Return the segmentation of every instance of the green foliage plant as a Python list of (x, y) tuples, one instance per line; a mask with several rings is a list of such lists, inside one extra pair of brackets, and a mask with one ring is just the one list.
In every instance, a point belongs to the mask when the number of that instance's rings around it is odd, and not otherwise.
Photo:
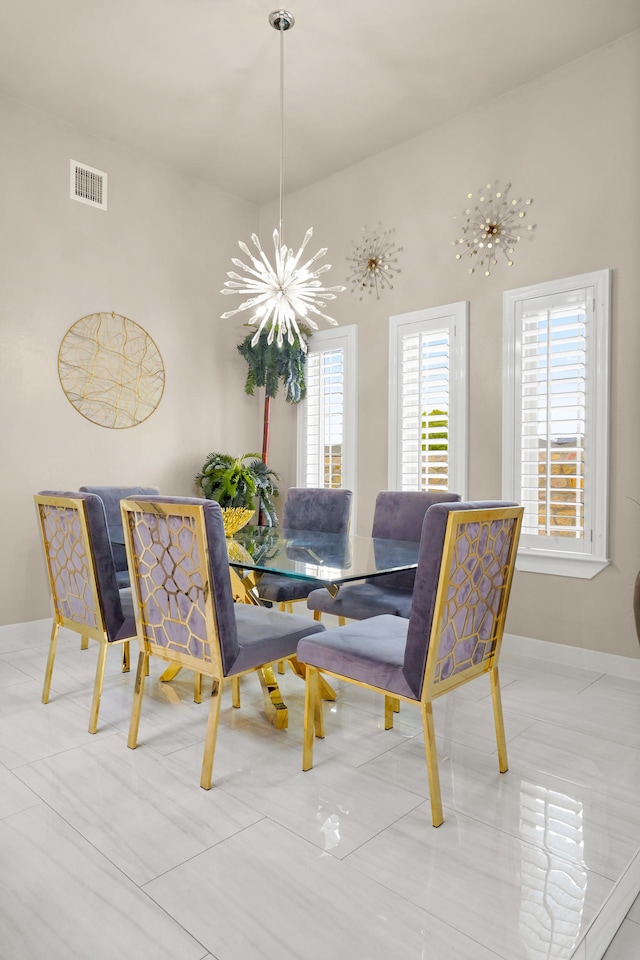
[(262, 523), (269, 526), (277, 526), (277, 516), (274, 501), (279, 492), (275, 482), (280, 477), (265, 464), (259, 454), (248, 453), (236, 458), (230, 455), (215, 452), (207, 456), (201, 470), (194, 479), (197, 488), (205, 498), (215, 500), (223, 507), (241, 507), (254, 510), (257, 497)]
[[(286, 402), (296, 404), (305, 399), (306, 393), (306, 353), (301, 348), (297, 338), (292, 346), (286, 339), (279, 348), (275, 339), (269, 345), (267, 332), (263, 331), (257, 344), (252, 347), (253, 331), (236, 347), (248, 365), (248, 369), (244, 392), (252, 396), (256, 387), (265, 387), (266, 397), (273, 398), (277, 397), (280, 381), (284, 385)], [(310, 331), (301, 326), (301, 331), (306, 339)]]

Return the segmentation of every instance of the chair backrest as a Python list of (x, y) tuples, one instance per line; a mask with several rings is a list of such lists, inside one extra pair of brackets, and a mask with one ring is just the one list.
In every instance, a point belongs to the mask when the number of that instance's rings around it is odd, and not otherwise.
[(151, 653), (155, 652), (201, 672), (220, 677), (227, 674), (238, 655), (239, 647), (230, 581), (228, 556), (221, 508), (217, 502), (199, 498), (141, 496), (123, 500), (121, 510), (126, 545), (129, 553), (131, 582), (134, 593), (138, 633)]
[(59, 623), (97, 638), (106, 635), (109, 642), (117, 639), (126, 620), (116, 580), (116, 575), (103, 502), (100, 497), (89, 493), (61, 491), (42, 491), (34, 498), (37, 506), (54, 609)]
[(403, 669), (406, 679), (417, 697), (435, 695), (488, 669), (499, 652), (515, 563), (523, 509), (511, 501), (477, 501), (473, 502), (435, 504), (429, 509), (424, 520)]
[[(160, 488), (153, 486), (119, 486), (88, 485), (79, 487), (80, 491), (94, 494), (100, 497), (103, 501), (108, 531), (119, 540), (122, 534), (122, 521), (120, 509), (120, 500), (126, 498), (142, 495), (158, 495)], [(117, 543), (111, 543), (116, 571), (120, 572), (127, 569), (126, 553), (123, 544)]]
[(289, 488), (284, 508), (282, 525), (285, 529), (310, 530), (343, 535), (348, 535), (352, 500), (352, 491), (343, 489), (305, 488)]
[[(433, 504), (445, 502), (458, 502), (462, 499), (459, 494), (444, 491), (440, 492), (428, 491), (380, 491), (376, 498), (372, 530), (372, 537), (376, 538), (416, 542), (420, 541), (425, 514)], [(413, 591), (416, 571), (404, 571), (398, 573), (386, 575), (382, 578), (371, 578), (370, 581), (386, 588)]]

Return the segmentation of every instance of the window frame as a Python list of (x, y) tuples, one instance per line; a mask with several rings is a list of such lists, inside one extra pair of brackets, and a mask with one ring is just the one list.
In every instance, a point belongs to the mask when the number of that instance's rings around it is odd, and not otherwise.
[(522, 358), (522, 318), (524, 301), (567, 296), (574, 292), (586, 291), (586, 322), (585, 423), (584, 446), (589, 453), (584, 472), (585, 520), (590, 517), (591, 529), (585, 529), (583, 552), (564, 549), (558, 544), (533, 545), (534, 537), (521, 536), (516, 565), (518, 570), (587, 579), (591, 579), (610, 563), (608, 552), (609, 474), (610, 340), (611, 316), (611, 270), (606, 269), (531, 285), (503, 292), (503, 397), (502, 484), (504, 498), (520, 501), (520, 431), (521, 407), (520, 374)]
[(419, 310), (389, 317), (389, 418), (388, 479), (389, 489), (402, 489), (400, 415), (402, 403), (401, 393), (402, 381), (400, 368), (401, 358), (401, 342), (404, 335), (423, 333), (429, 334), (445, 328), (449, 336), (449, 490), (459, 494), (464, 501), (467, 497), (468, 487), (468, 396), (469, 362), (468, 351), (469, 301), (461, 301), (451, 304)]
[[(342, 348), (344, 352), (343, 435), (342, 468), (342, 489), (350, 489), (352, 493), (352, 529), (355, 523), (356, 478), (357, 462), (357, 349), (358, 345), (357, 326), (354, 324), (315, 332), (308, 340), (308, 355)], [(298, 404), (297, 419), (297, 486), (307, 487), (306, 478), (307, 416), (308, 402), (306, 398)]]

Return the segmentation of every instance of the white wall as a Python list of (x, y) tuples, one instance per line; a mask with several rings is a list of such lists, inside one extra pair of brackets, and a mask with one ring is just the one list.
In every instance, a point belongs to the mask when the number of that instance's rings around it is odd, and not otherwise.
[[(50, 605), (32, 495), (43, 488), (76, 490), (83, 483), (126, 484), (155, 483), (164, 493), (193, 495), (192, 479), (209, 451), (218, 449), (239, 454), (260, 446), (258, 402), (244, 396), (245, 363), (235, 350), (243, 335), (242, 324), (218, 319), (229, 303), (219, 293), (239, 237), (248, 237), (257, 225), (257, 209), (61, 122), (0, 98), (0, 181), (3, 185), (0, 218), (0, 458), (3, 517), (0, 556), (0, 624), (47, 617)], [(67, 400), (58, 381), (57, 354), (63, 335), (74, 322), (87, 314), (111, 310), (137, 322), (153, 337), (165, 361), (166, 387), (160, 406), (146, 422), (126, 430), (105, 429), (84, 419)], [(69, 199), (69, 162), (71, 158), (108, 172), (108, 210), (104, 212)]]
[[(515, 634), (634, 657), (639, 655), (631, 609), (632, 584), (640, 565), (640, 508), (631, 498), (640, 501), (640, 375), (640, 252), (637, 233), (640, 216), (640, 33), (635, 33), (423, 136), (367, 160), (288, 198), (285, 209), (286, 241), (294, 247), (310, 224), (314, 226), (313, 250), (326, 245), (333, 268), (324, 282), (343, 283), (348, 273), (347, 259), (363, 225), (395, 227), (397, 240), (404, 248), (395, 288), (377, 300), (343, 293), (332, 311), (341, 324), (359, 324), (359, 395), (358, 526), (361, 533), (370, 529), (375, 494), (387, 484), (388, 316), (462, 300), (470, 300), (470, 498), (493, 498), (501, 494), (501, 399), (502, 290), (602, 268), (613, 269), (612, 414), (610, 566), (591, 581), (518, 573), (515, 578), (507, 629)], [(466, 194), (495, 179), (514, 182), (515, 196), (533, 196), (534, 239), (516, 247), (514, 267), (499, 266), (491, 278), (468, 274), (465, 264), (455, 260), (452, 242), (460, 233), (455, 217), (466, 207)], [(295, 412), (278, 401), (272, 414), (272, 464), (283, 472), (283, 488), (295, 482)], [(267, 238), (277, 215), (272, 207), (261, 211), (261, 233)]]

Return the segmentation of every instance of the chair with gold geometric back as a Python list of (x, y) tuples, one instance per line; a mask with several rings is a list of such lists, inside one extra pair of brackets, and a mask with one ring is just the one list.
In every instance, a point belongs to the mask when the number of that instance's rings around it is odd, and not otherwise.
[(129, 586), (129, 574), (127, 566), (126, 555), (122, 533), (122, 522), (120, 508), (120, 499), (135, 497), (142, 495), (156, 495), (160, 492), (157, 486), (124, 486), (102, 485), (88, 485), (79, 487), (80, 492), (86, 492), (98, 495), (103, 501), (109, 534), (111, 541), (117, 581), (120, 588)]
[(88, 732), (96, 733), (108, 647), (116, 645), (123, 648), (123, 672), (129, 671), (129, 642), (136, 637), (130, 589), (118, 589), (103, 503), (97, 495), (77, 492), (43, 491), (35, 497), (53, 605), (53, 623), (41, 702), (48, 703), (60, 626), (81, 634), (84, 647), (89, 638), (98, 641), (99, 648)]
[(484, 674), (489, 674), (492, 697), (500, 773), (507, 771), (507, 756), (498, 671), (499, 658), (521, 524), (523, 509), (512, 502), (486, 502), (438, 503), (428, 509), (424, 520), (410, 618), (383, 615), (350, 623), (316, 636), (304, 637), (298, 645), (298, 660), (306, 665), (303, 770), (312, 768), (314, 735), (321, 738), (324, 734), (318, 671), (381, 693), (385, 699), (385, 729), (392, 728), (394, 710), (399, 700), (419, 705), (422, 715), (433, 825), (440, 826), (443, 816), (433, 716), (434, 699)]
[[(314, 619), (320, 620), (322, 613), (336, 615), (341, 626), (349, 619), (361, 620), (383, 614), (389, 614), (409, 618), (415, 578), (415, 569), (370, 578), (361, 582), (341, 586), (337, 594), (332, 595), (323, 587), (311, 591), (307, 598), (307, 607), (314, 611)], [(377, 540), (391, 540), (419, 542), (423, 523), (426, 512), (435, 502), (460, 502), (460, 495), (446, 491), (394, 491), (380, 491), (376, 498), (371, 536)]]
[[(352, 491), (340, 488), (289, 488), (283, 512), (282, 528), (287, 534), (291, 531), (316, 531), (346, 536), (349, 530), (352, 499)], [(292, 612), (294, 602), (303, 601), (316, 586), (314, 582), (273, 573), (265, 573), (258, 582), (257, 591), (261, 600), (278, 604), (280, 610)]]
[(135, 601), (134, 605), (140, 650), (128, 742), (129, 747), (136, 748), (146, 670), (151, 655), (213, 679), (200, 784), (205, 790), (211, 787), (214, 757), (223, 682), (295, 657), (298, 641), (302, 636), (323, 631), (324, 627), (303, 617), (248, 604), (233, 602), (227, 547), (221, 508), (217, 502), (205, 499), (170, 497), (139, 497), (121, 503), (126, 548)]

